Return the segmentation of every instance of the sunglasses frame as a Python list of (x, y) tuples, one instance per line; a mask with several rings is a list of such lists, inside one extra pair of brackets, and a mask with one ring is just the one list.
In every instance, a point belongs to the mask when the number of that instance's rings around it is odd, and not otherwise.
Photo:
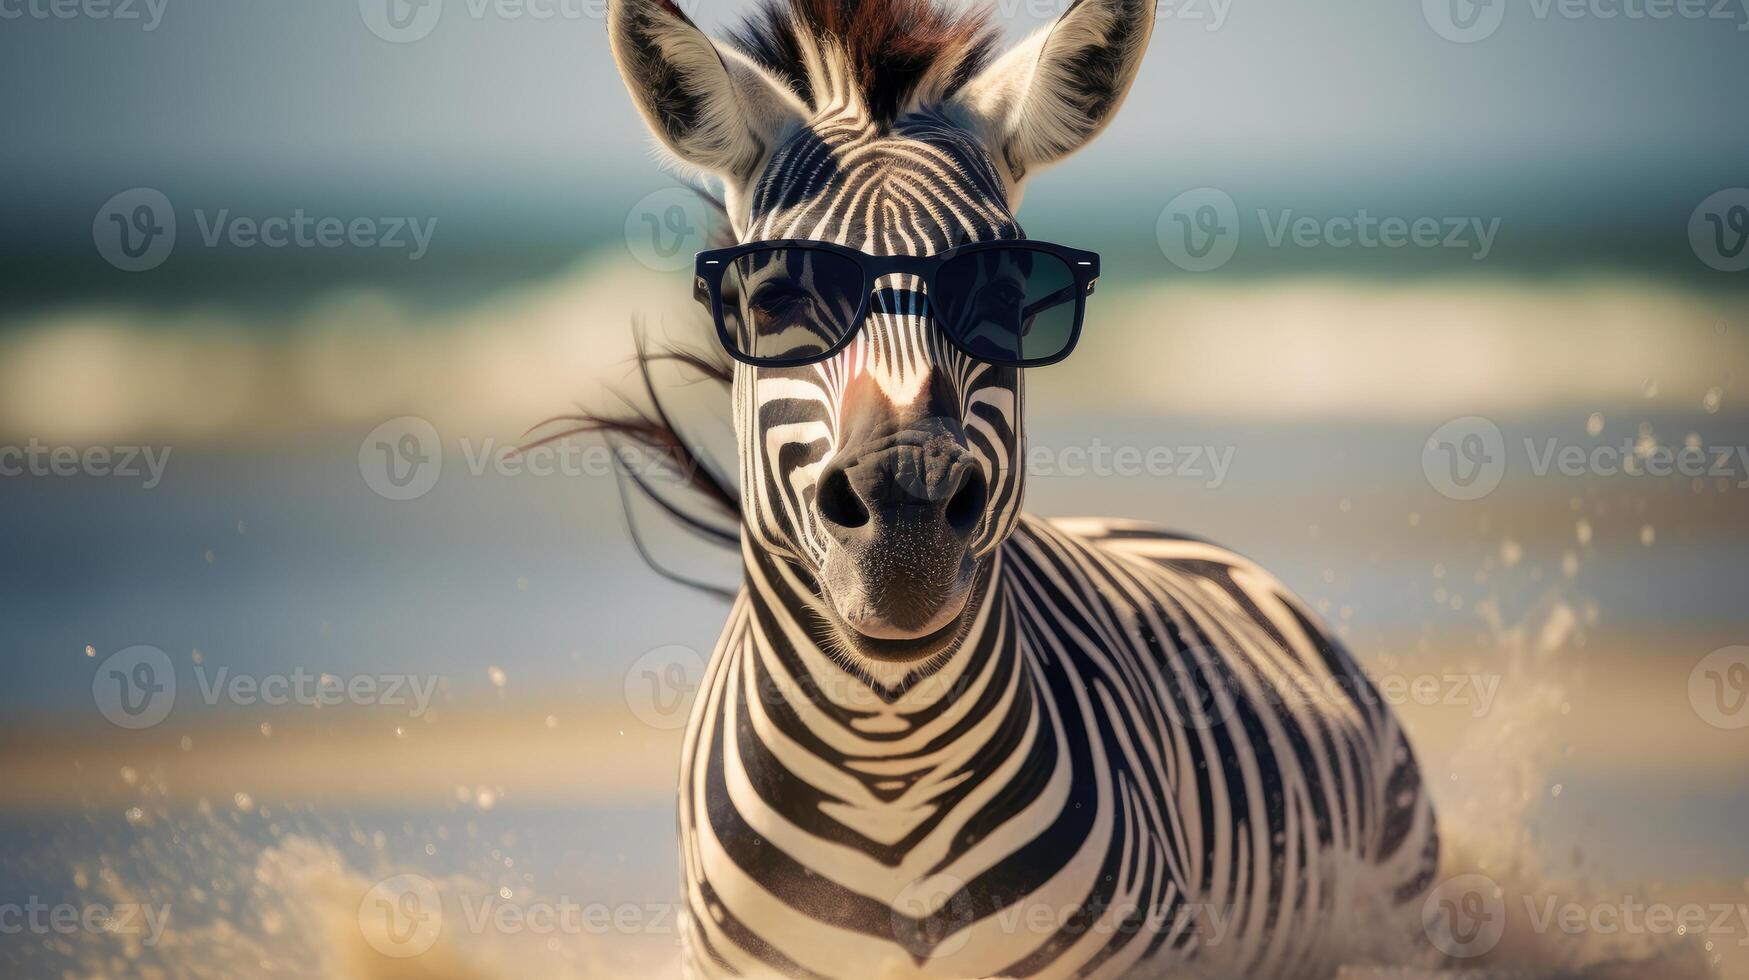
[[(875, 282), (893, 273), (917, 275), (929, 292), (934, 290), (934, 276), (947, 261), (983, 251), (1016, 248), (1048, 254), (1064, 262), (1074, 275), (1074, 320), (1068, 341), (1063, 350), (1048, 358), (998, 359), (970, 351), (938, 323), (934, 325), (954, 348), (976, 361), (1014, 368), (1042, 367), (1062, 361), (1077, 347), (1082, 328), (1087, 296), (1092, 293), (1100, 271), (1100, 258), (1097, 253), (1029, 239), (1002, 239), (966, 244), (927, 256), (903, 255), (877, 256), (834, 243), (803, 239), (779, 239), (745, 243), (725, 248), (702, 251), (695, 255), (694, 297), (710, 311), (723, 349), (735, 360), (756, 367), (796, 367), (823, 362), (844, 350), (860, 333), (867, 318)], [(758, 357), (738, 351), (725, 322), (721, 291), (722, 281), (731, 262), (749, 254), (785, 249), (809, 249), (833, 254), (855, 261), (863, 274), (860, 304), (845, 335), (824, 352), (793, 357)]]

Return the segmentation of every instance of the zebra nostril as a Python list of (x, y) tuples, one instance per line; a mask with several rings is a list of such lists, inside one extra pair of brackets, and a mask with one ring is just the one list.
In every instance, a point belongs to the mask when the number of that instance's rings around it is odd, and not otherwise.
[(869, 511), (852, 489), (845, 469), (835, 466), (821, 482), (816, 502), (820, 516), (828, 522), (846, 528), (857, 528), (867, 524), (870, 519)]
[(985, 480), (980, 469), (974, 465), (969, 473), (948, 503), (944, 515), (947, 524), (957, 533), (963, 536), (968, 535), (973, 531), (982, 515), (986, 502), (987, 492)]

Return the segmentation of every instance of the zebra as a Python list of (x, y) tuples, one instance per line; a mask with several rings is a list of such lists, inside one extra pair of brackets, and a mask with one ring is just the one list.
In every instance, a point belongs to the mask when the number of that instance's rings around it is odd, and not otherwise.
[[(677, 797), (686, 976), (1321, 976), (1421, 906), (1440, 854), (1433, 808), (1403, 730), (1354, 660), (1302, 602), (1256, 564), (1211, 543), (1135, 521), (1037, 518), (1023, 513), (1023, 370), (949, 341), (918, 275), (881, 275), (853, 339), (806, 365), (726, 364), (696, 353), (640, 354), (643, 364), (671, 356), (727, 384), (738, 447), (738, 486), (701, 461), (690, 476), (726, 519), (719, 524), (669, 502), (670, 515), (740, 551), (743, 579), (700, 685), (685, 734)], [(1028, 176), (1085, 145), (1109, 123), (1135, 77), (1156, 16), (1153, 0), (1075, 0), (1055, 22), (999, 56), (989, 16), (920, 0), (768, 0), (719, 43), (669, 0), (610, 0), (609, 44), (633, 102), (673, 162), (711, 180), (735, 242), (817, 241), (898, 263), (1023, 236), (1014, 214)], [(688, 457), (689, 445), (659, 404), (639, 416), (580, 415), (587, 426)], [(796, 329), (815, 330), (831, 310), (807, 306)]]

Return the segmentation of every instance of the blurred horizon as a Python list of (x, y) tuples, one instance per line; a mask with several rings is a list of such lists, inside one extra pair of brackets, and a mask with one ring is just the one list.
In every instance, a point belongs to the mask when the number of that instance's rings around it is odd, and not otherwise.
[[(673, 935), (453, 934), (423, 958), (390, 959), (368, 946), (358, 909), (372, 882), (427, 875), (445, 895), (672, 904), (677, 874), (672, 800), (680, 723), (725, 609), (661, 577), (639, 559), (602, 444), (571, 439), (554, 474), (515, 453), (547, 419), (639, 389), (628, 368), (635, 327), (660, 340), (714, 343), (690, 294), (689, 261), (714, 219), (658, 158), (609, 57), (598, 0), (430, 0), (411, 34), (384, 29), (379, 0), (296, 3), (158, 0), (134, 5), (153, 25), (87, 14), (100, 5), (20, 5), (0, 23), (0, 73), (10, 97), (0, 153), (0, 597), (0, 899), (27, 894), (86, 904), (143, 896), (177, 909), (164, 946), (106, 934), (7, 938), (0, 966), (37, 975), (649, 976), (675, 973)], [(1162, 0), (1150, 54), (1124, 109), (1091, 148), (1030, 179), (1018, 214), (1029, 236), (1101, 251), (1102, 275), (1076, 355), (1026, 376), (1029, 512), (1150, 520), (1230, 546), (1281, 577), (1377, 677), (1478, 679), (1489, 700), (1397, 705), (1440, 807), (1449, 873), (1487, 873), (1513, 895), (1745, 903), (1749, 879), (1745, 729), (1695, 695), (1707, 662), (1749, 655), (1749, 400), (1749, 0), (1688, 16), (1606, 16), (1614, 1), (1472, 5), (1501, 19), (1458, 28), (1442, 1)], [(1749, 980), (1744, 938), (1543, 935), (1486, 963), (1568, 980), (1611, 962), (1629, 974)], [(209, 686), (297, 675), (429, 682), (428, 706), (269, 704)], [(116, 721), (102, 672), (140, 646), (171, 665), (174, 710), (140, 731)], [(720, 459), (735, 451), (724, 398), (683, 375), (660, 375), (691, 437)], [(738, 556), (703, 552), (633, 508), (664, 565), (732, 588)], [(1498, 485), (1472, 495), (1430, 450), (1497, 438)], [(1043, 26), (1066, 2), (997, 0), (998, 25), (1010, 40)], [(335, 242), (262, 243), (274, 221), (330, 228)], [(682, 2), (716, 34), (753, 4)], [(1704, 455), (1717, 472), (1653, 475), (1647, 467), (1679, 452)], [(1115, 472), (1117, 452), (1164, 452), (1177, 469)], [(150, 473), (98, 474), (138, 449)], [(1583, 473), (1547, 462), (1577, 451)]]

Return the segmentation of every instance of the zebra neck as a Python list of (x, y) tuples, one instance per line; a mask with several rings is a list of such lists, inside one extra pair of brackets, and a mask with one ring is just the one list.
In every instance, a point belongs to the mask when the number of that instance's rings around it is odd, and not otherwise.
[[(747, 590), (732, 622), (712, 698), (762, 732), (756, 742), (743, 743), (740, 763), (756, 784), (764, 774), (785, 773), (790, 792), (764, 797), (798, 809), (789, 817), (804, 826), (814, 825), (804, 811), (810, 807), (892, 863), (899, 865), (918, 843), (933, 836), (956, 801), (1006, 781), (999, 771), (1019, 764), (1039, 735), (1034, 680), (1025, 665), (999, 564), (989, 569), (972, 601), (978, 602), (964, 635), (947, 654), (927, 663), (896, 668), (882, 678), (821, 639), (819, 599), (787, 563), (748, 551)], [(821, 795), (794, 792), (796, 776)]]
[(837, 708), (849, 714), (866, 713), (884, 705), (879, 715), (893, 716), (955, 701), (993, 661), (1006, 660), (1005, 669), (1015, 670), (1013, 658), (1000, 655), (1015, 642), (1014, 615), (1006, 594), (1000, 548), (990, 554), (973, 587), (959, 635), (938, 654), (912, 662), (880, 662), (856, 655), (837, 641), (827, 624), (832, 620), (827, 601), (793, 565), (744, 539), (743, 548), (749, 611), (760, 628), (760, 639), (769, 644), (800, 681), (813, 683), (805, 694), (824, 708)]

